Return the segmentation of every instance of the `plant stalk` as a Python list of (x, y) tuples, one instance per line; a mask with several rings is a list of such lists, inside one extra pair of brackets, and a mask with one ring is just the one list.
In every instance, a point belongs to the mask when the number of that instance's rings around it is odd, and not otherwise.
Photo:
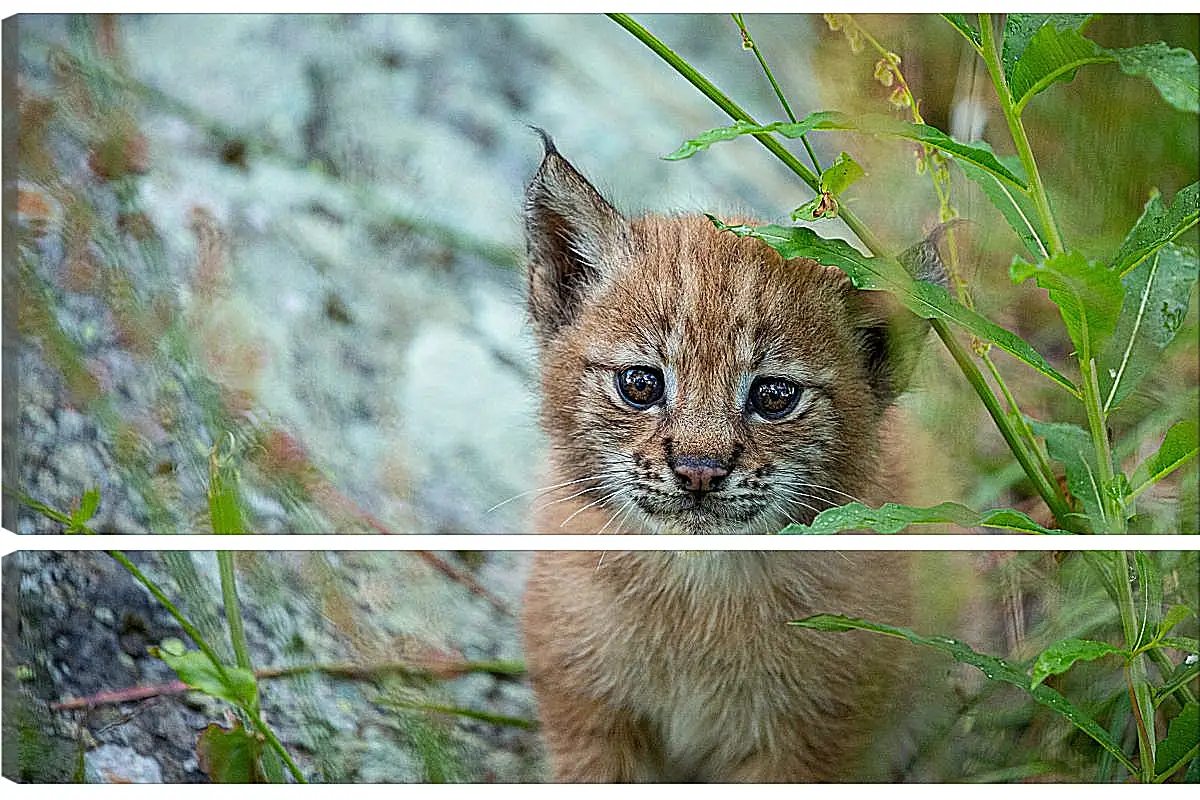
[(994, 86), (1020, 161), (1026, 173), (1026, 178), (1029, 184), (1029, 194), (1040, 217), (1049, 240), (1050, 256), (1064, 252), (1064, 245), (1043, 184), (1031, 147), (1018, 111), (1014, 107), (1013, 99), (1001, 66), (999, 48), (991, 14), (979, 13), (979, 26), (982, 42), (982, 55)]
[[(934, 319), (931, 324), (988, 410), (1003, 437), (1057, 520), (1059, 527), (1070, 529), (1070, 511), (1056, 485), (1039, 472), (1033, 459), (1021, 444), (1020, 436), (1000, 406), (997, 398), (977, 367), (949, 330), (944, 321)], [(626, 14), (608, 14), (610, 18), (623, 27), (679, 73), (733, 119), (758, 124), (752, 117), (659, 39)], [(755, 134), (755, 138), (795, 173), (815, 192), (819, 190), (819, 178), (804, 166), (770, 134)], [(838, 216), (873, 254), (883, 254), (888, 251), (883, 244), (863, 222), (843, 205)]]
[(1124, 502), (1110, 490), (1114, 485), (1114, 474), (1113, 462), (1099, 388), (1095, 360), (1089, 356), (1086, 361), (1080, 358), (1082, 399), (1086, 411), (1097, 462), (1100, 500), (1103, 516), (1104, 529), (1095, 533), (1115, 534), (1124, 533), (1126, 528)]
[(217, 551), (217, 556), (224, 609), (230, 633), (231, 642), (237, 665), (241, 668), (253, 672), (253, 665), (249, 655), (237, 590), (232, 551)]
[[(1154, 778), (1155, 741), (1153, 732), (1154, 710), (1148, 687), (1148, 677), (1143, 654), (1138, 654), (1128, 661), (1125, 670), (1132, 711), (1137, 724), (1140, 760), (1140, 779), (1146, 783), (1152, 782)], [(1137, 612), (1130, 581), (1130, 566), (1127, 551), (1116, 551), (1114, 555), (1116, 573), (1113, 577), (1118, 609), (1126, 647), (1131, 651), (1138, 647), (1140, 635)]]

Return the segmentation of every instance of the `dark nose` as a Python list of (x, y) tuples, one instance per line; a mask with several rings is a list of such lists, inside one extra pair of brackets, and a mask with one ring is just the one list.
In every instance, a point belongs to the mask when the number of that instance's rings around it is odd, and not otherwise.
[(706, 458), (681, 457), (676, 460), (673, 470), (679, 478), (684, 488), (692, 492), (707, 492), (716, 490), (728, 474), (728, 470), (714, 459)]

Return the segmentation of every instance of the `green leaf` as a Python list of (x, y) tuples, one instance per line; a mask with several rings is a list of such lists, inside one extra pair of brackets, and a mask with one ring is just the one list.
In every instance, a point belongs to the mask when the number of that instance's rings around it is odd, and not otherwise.
[(1011, 83), (1015, 68), (1033, 38), (1043, 27), (1048, 26), (1053, 30), (1078, 29), (1090, 19), (1091, 15), (1083, 14), (1008, 14), (1005, 20), (1005, 28), (1002, 52), (1002, 61), (1006, 79)]
[(1197, 456), (1200, 451), (1200, 423), (1196, 420), (1183, 420), (1172, 426), (1168, 431), (1159, 450), (1136, 468), (1131, 482), (1132, 486), (1128, 496), (1132, 498), (1156, 483), (1181, 466)]
[(865, 171), (849, 154), (842, 152), (829, 167), (822, 172), (820, 180), (821, 191), (839, 194), (865, 175)]
[(1200, 654), (1200, 641), (1194, 638), (1188, 637), (1163, 637), (1159, 642), (1164, 646), (1169, 647), (1193, 654)]
[(1012, 263), (1011, 272), (1013, 281), (1019, 283), (1034, 275), (1039, 287), (1047, 289), (1051, 300), (1057, 306), (1082, 363), (1087, 363), (1092, 357), (1097, 355), (1115, 328), (1125, 294), (1125, 289), (1117, 273), (1096, 262), (1090, 262), (1078, 251), (1059, 254), (1033, 265), (1019, 261)]
[(1047, 361), (1023, 340), (955, 301), (945, 288), (926, 281), (915, 281), (894, 258), (864, 256), (844, 241), (837, 239), (824, 239), (808, 228), (771, 225), (757, 227), (744, 225), (730, 226), (710, 216), (715, 226), (741, 236), (752, 236), (765, 242), (786, 258), (809, 258), (828, 266), (835, 266), (847, 273), (856, 288), (868, 290), (887, 290), (897, 297), (905, 307), (921, 318), (940, 318), (956, 323), (985, 341), (989, 341), (1056, 382), (1078, 398), (1079, 392), (1071, 382), (1051, 367)]
[(967, 21), (965, 15), (961, 14), (941, 14), (939, 15), (954, 27), (978, 49), (982, 47), (982, 40), (979, 31)]
[(1103, 488), (1099, 482), (1095, 449), (1088, 433), (1078, 426), (1067, 423), (1044, 423), (1025, 417), (1035, 434), (1045, 439), (1049, 456), (1066, 466), (1068, 488), (1073, 496), (1080, 499), (1095, 531), (1095, 525), (1098, 521), (1107, 529), (1102, 496)]
[(198, 737), (196, 748), (197, 759), (201, 769), (213, 782), (218, 784), (261, 783), (267, 782), (259, 763), (264, 750), (262, 741), (244, 728), (239, 721), (235, 721), (233, 728), (227, 729), (215, 723), (210, 723)]
[(1091, 63), (1106, 63), (1116, 61), (1115, 56), (1107, 50), (1081, 35), (1077, 30), (1070, 28), (1059, 30), (1052, 25), (1045, 25), (1038, 29), (1012, 70), (1009, 86), (1014, 102), (1015, 112), (1019, 115), (1030, 99), (1056, 82), (1072, 80), (1078, 67)]
[(1196, 254), (1191, 250), (1168, 243), (1139, 263), (1121, 279), (1125, 295), (1114, 332), (1100, 352), (1097, 362), (1097, 375), (1105, 413), (1118, 407), (1136, 387), (1141, 378), (1155, 366), (1163, 349), (1172, 341), (1185, 319), (1189, 308), (1192, 288), (1197, 279), (1198, 265)]
[(837, 203), (827, 195), (821, 193), (816, 196), (806, 203), (798, 207), (791, 212), (791, 219), (795, 221), (814, 221), (828, 217), (836, 216)]
[(1010, 509), (995, 509), (979, 512), (958, 504), (946, 502), (932, 507), (917, 507), (887, 503), (876, 510), (856, 502), (820, 512), (810, 525), (788, 525), (780, 534), (831, 534), (844, 531), (869, 529), (879, 533), (896, 533), (918, 524), (954, 524), (962, 528), (987, 527), (1024, 533), (1063, 534), (1062, 530), (1050, 530), (1038, 525), (1023, 513)]
[(987, 678), (1016, 686), (1029, 693), (1036, 701), (1068, 719), (1078, 728), (1096, 741), (1134, 774), (1138, 774), (1137, 768), (1103, 727), (1057, 692), (1044, 684), (1033, 687), (1030, 677), (1019, 669), (996, 657), (978, 653), (964, 643), (947, 637), (925, 637), (907, 629), (838, 615), (820, 614), (788, 624), (820, 631), (836, 631), (865, 630), (905, 639), (915, 644), (932, 648), (949, 656), (958, 662), (970, 665), (982, 671)]
[(73, 515), (73, 519), (80, 524), (85, 524), (94, 516), (100, 501), (100, 493), (98, 489), (93, 488), (85, 491), (81, 498), (80, 505), (77, 513)]
[(161, 648), (158, 655), (177, 675), (179, 679), (193, 689), (240, 706), (249, 706), (255, 701), (257, 689), (255, 676), (251, 671), (229, 665), (223, 665), (224, 675), (205, 654), (197, 650), (191, 650), (178, 655)]
[[(1027, 194), (1016, 190), (990, 173), (966, 161), (958, 160), (958, 164), (966, 177), (976, 183), (1016, 233), (1034, 258), (1041, 259), (1049, 257), (1049, 250), (1045, 243), (1045, 237), (1040, 229), (1039, 216), (1033, 202)], [(1023, 169), (1015, 156), (997, 156), (998, 160), (1017, 176), (1023, 176)], [(972, 144), (991, 151), (990, 145), (981, 141)]]
[(1131, 75), (1143, 75), (1151, 81), (1165, 100), (1176, 109), (1192, 113), (1200, 113), (1200, 80), (1196, 56), (1188, 50), (1180, 48), (1172, 48), (1161, 42), (1110, 51), (1124, 73)]
[(1144, 259), (1197, 223), (1200, 212), (1200, 183), (1193, 183), (1177, 191), (1170, 206), (1165, 205), (1160, 194), (1156, 191), (1152, 193), (1140, 217), (1124, 239), (1112, 261), (1111, 267), (1124, 276)]
[(1135, 551), (1135, 559), (1137, 582), (1137, 595), (1135, 599), (1139, 624), (1137, 639), (1132, 645), (1134, 650), (1151, 640), (1161, 621), (1163, 600), (1162, 577), (1151, 555), (1144, 551)]
[(779, 132), (790, 138), (798, 138), (813, 130), (822, 129), (845, 129), (840, 126), (848, 117), (840, 112), (815, 112), (795, 123), (776, 122), (767, 124), (752, 123), (740, 120), (731, 125), (711, 129), (692, 139), (688, 140), (675, 151), (663, 157), (664, 160), (680, 160), (688, 158), (718, 142), (732, 140), (741, 136)]
[(1182, 766), (1189, 755), (1194, 755), (1200, 736), (1200, 704), (1193, 702), (1186, 704), (1178, 715), (1169, 723), (1167, 736), (1157, 744), (1155, 756), (1155, 772), (1158, 777), (1168, 776)]
[(1031, 687), (1037, 687), (1049, 676), (1065, 672), (1079, 661), (1091, 661), (1113, 653), (1128, 656), (1128, 652), (1105, 642), (1080, 639), (1066, 639), (1054, 643), (1036, 657), (1031, 672)]
[(1190, 616), (1195, 616), (1197, 613), (1187, 606), (1177, 604), (1170, 607), (1168, 611), (1164, 615), (1155, 633), (1155, 638), (1160, 639), (1167, 634), (1182, 621)]
[(929, 145), (959, 159), (975, 165), (1023, 190), (1028, 186), (997, 159), (990, 149), (961, 143), (930, 125), (912, 123), (881, 115), (870, 115), (854, 118), (840, 112), (814, 112), (796, 123), (778, 122), (756, 125), (741, 120), (729, 126), (712, 129), (686, 142), (664, 159), (677, 160), (689, 157), (717, 142), (730, 140), (746, 135), (777, 133), (788, 138), (798, 138), (813, 130), (843, 130), (908, 139)]
[(210, 456), (209, 473), (208, 502), (213, 534), (244, 534), (245, 530), (236, 470), (230, 465), (222, 462), (214, 451)]
[(1195, 659), (1189, 664), (1185, 662), (1178, 664), (1172, 673), (1161, 686), (1154, 690), (1154, 705), (1159, 705), (1164, 699), (1200, 676), (1200, 659)]

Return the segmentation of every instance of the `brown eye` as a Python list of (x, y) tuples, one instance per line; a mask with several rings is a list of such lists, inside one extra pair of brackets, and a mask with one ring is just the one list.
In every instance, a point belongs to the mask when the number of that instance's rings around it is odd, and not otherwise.
[(632, 406), (639, 409), (646, 409), (660, 401), (663, 397), (664, 387), (664, 380), (661, 371), (650, 367), (639, 366), (626, 369), (617, 374), (616, 384), (622, 399)]
[(801, 388), (792, 381), (777, 377), (760, 377), (755, 380), (751, 386), (748, 399), (751, 409), (766, 420), (778, 420), (785, 416), (795, 408), (801, 394)]

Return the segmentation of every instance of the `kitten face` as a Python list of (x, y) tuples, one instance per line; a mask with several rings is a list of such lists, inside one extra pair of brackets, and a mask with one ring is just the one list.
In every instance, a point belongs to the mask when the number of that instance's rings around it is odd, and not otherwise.
[(785, 261), (762, 242), (719, 232), (704, 217), (650, 217), (629, 221), (620, 216), (551, 147), (529, 193), (530, 305), (541, 350), (544, 425), (551, 438), (556, 481), (565, 484), (563, 517), (589, 505), (602, 513), (603, 532), (634, 531), (695, 534), (772, 532), (791, 522), (807, 522), (821, 510), (846, 503), (873, 482), (877, 429), (897, 383), (887, 354), (887, 309), (851, 287), (841, 271), (802, 260)]

